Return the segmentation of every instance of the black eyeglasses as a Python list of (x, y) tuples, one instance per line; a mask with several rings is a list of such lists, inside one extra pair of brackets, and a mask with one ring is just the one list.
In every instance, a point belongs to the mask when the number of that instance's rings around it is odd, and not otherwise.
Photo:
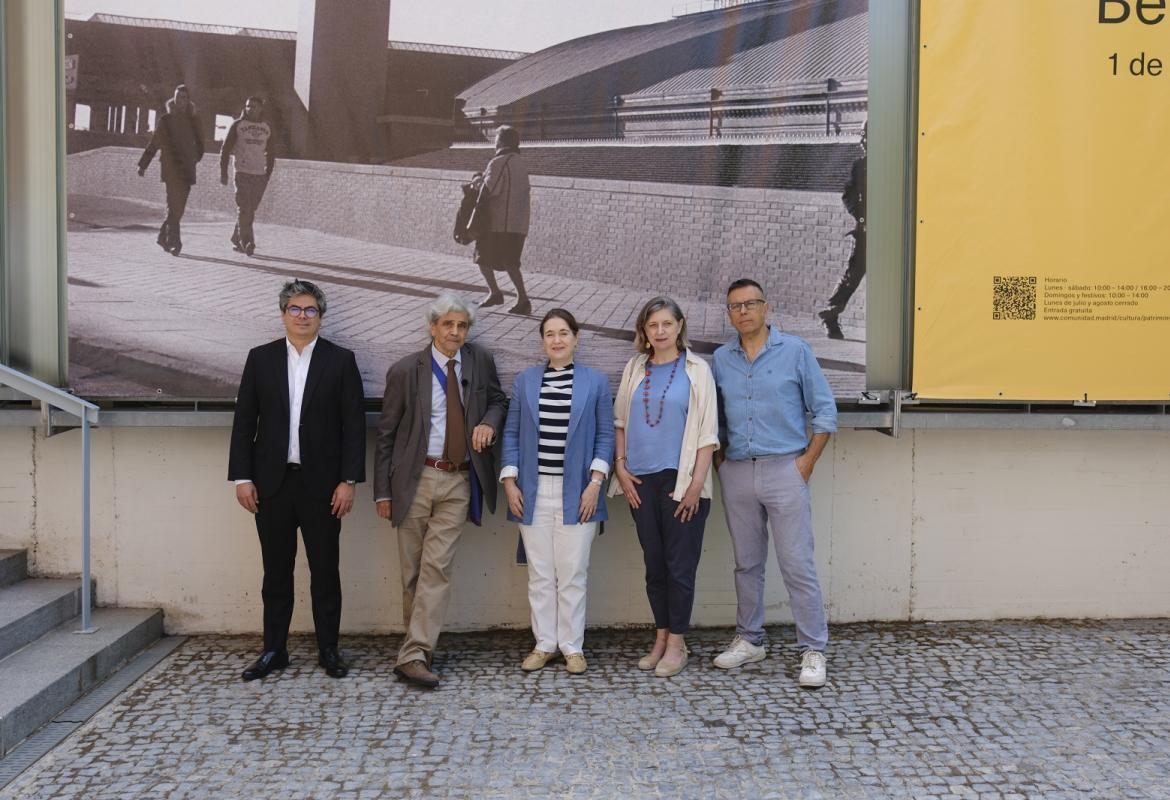
[(286, 309), (287, 313), (295, 317), (299, 317), (303, 315), (307, 318), (311, 319), (317, 317), (320, 313), (318, 307), (307, 307), (303, 308), (296, 305), (289, 305)]
[(741, 310), (753, 311), (760, 306), (766, 304), (766, 300), (760, 299), (754, 299), (746, 301), (725, 304), (727, 309), (730, 313), (735, 313)]

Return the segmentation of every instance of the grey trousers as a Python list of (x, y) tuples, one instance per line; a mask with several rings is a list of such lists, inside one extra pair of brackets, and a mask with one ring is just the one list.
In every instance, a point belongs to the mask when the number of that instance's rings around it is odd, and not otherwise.
[(814, 549), (809, 488), (796, 467), (794, 454), (737, 461), (726, 460), (719, 470), (723, 501), (735, 557), (735, 584), (737, 596), (737, 634), (757, 645), (763, 641), (765, 615), (764, 590), (769, 524), (782, 577), (788, 592), (797, 634), (797, 643), (801, 649), (824, 650), (828, 639), (827, 622), (813, 555)]

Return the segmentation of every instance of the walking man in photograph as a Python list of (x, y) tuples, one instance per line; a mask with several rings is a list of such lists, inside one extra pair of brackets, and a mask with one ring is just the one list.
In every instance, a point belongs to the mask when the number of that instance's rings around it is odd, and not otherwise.
[(238, 392), (230, 446), (229, 480), (235, 480), (237, 502), (254, 515), (263, 559), (264, 644), (261, 656), (242, 673), (247, 682), (288, 666), (287, 638), (294, 605), (293, 577), (299, 527), (311, 573), (311, 598), (320, 665), (331, 678), (343, 678), (349, 670), (338, 649), (342, 599), (339, 572), (339, 538), (342, 519), (353, 507), (355, 484), (365, 480), (365, 445), (364, 392), (354, 353), (318, 336), (326, 308), (325, 294), (310, 281), (294, 280), (284, 286), (278, 298), (286, 336), (249, 351)]
[(397, 530), (403, 593), (403, 620), (405, 632), (394, 669), (399, 678), (427, 688), (436, 688), (441, 678), (430, 669), (449, 599), (451, 567), (464, 520), (480, 523), (483, 507), (495, 511), (500, 456), (495, 441), (505, 422), (508, 401), (500, 385), (494, 360), (488, 351), (466, 341), (475, 317), (474, 308), (455, 295), (442, 294), (426, 310), (430, 341), (423, 351), (405, 357), (388, 369), (383, 405), (377, 433), (374, 493), (378, 516), (391, 522)]
[(166, 102), (166, 110), (158, 119), (150, 141), (138, 162), (138, 175), (143, 177), (156, 152), (160, 154), (161, 179), (165, 186), (167, 211), (157, 238), (158, 245), (173, 255), (178, 255), (182, 249), (181, 222), (191, 188), (196, 182), (196, 164), (202, 159), (204, 152), (200, 121), (186, 85), (180, 84), (175, 88), (173, 97)]
[(866, 270), (866, 225), (867, 123), (863, 128), (860, 142), (862, 154), (852, 165), (850, 178), (843, 192), (842, 200), (848, 213), (855, 218), (855, 225), (848, 235), (853, 237), (854, 241), (846, 270), (833, 294), (829, 299), (827, 307), (818, 313), (829, 339), (845, 339), (838, 320), (864, 277)]
[(264, 105), (262, 97), (252, 96), (247, 99), (241, 117), (233, 122), (228, 131), (220, 155), (220, 183), (227, 186), (229, 159), (234, 161), (235, 198), (238, 209), (238, 220), (231, 237), (233, 249), (251, 256), (255, 251), (254, 220), (256, 211), (262, 199), (274, 166), (275, 156), (271, 124), (264, 118)]
[[(788, 592), (801, 655), (799, 686), (810, 688), (822, 687), (826, 680), (825, 648), (828, 640), (827, 622), (813, 555), (814, 546), (808, 482), (817, 461), (836, 428), (836, 406), (832, 391), (808, 343), (767, 324), (768, 305), (760, 283), (744, 278), (730, 284), (726, 308), (739, 336), (715, 350), (713, 368), (719, 399), (723, 447), (716, 452), (724, 508), (734, 551), (737, 604), (736, 635), (728, 648), (713, 660), (716, 667), (728, 669), (764, 659), (764, 586), (770, 528), (781, 573)], [(810, 439), (806, 422), (806, 413), (812, 414)]]

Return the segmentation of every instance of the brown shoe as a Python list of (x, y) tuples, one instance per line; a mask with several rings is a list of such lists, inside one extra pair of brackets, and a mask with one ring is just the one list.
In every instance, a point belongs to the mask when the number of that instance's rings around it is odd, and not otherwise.
[(541, 669), (550, 662), (555, 660), (560, 656), (560, 652), (546, 652), (535, 648), (525, 659), (522, 663), (521, 669), (527, 672), (533, 672)]
[(419, 659), (406, 662), (394, 668), (394, 673), (400, 679), (426, 688), (433, 689), (439, 685), (440, 679), (438, 675), (430, 671), (423, 660)]
[(566, 656), (566, 671), (570, 674), (578, 675), (584, 673), (587, 668), (587, 663), (583, 654), (579, 653), (574, 653)]

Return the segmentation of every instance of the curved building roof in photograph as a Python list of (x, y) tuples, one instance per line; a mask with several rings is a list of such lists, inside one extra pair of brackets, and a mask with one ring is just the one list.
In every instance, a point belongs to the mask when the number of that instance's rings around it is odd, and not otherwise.
[[(726, 85), (725, 77), (768, 83), (802, 81), (839, 63), (851, 75), (864, 74), (867, 48), (865, 33), (868, 0), (765, 0), (724, 9), (685, 16), (658, 23), (608, 31), (564, 42), (528, 56), (475, 83), (460, 94), (467, 116), (474, 116), (475, 110), (541, 103), (556, 105), (607, 102), (614, 96), (626, 96), (648, 91), (660, 94), (675, 82), (696, 85), (719, 74), (720, 85)], [(817, 29), (849, 22), (834, 34), (847, 36), (842, 42)]]
[(830, 78), (866, 78), (868, 73), (868, 14), (858, 14), (755, 47), (736, 52), (722, 65), (693, 69), (632, 93), (627, 97), (674, 96), (708, 91), (712, 88), (730, 89), (802, 83), (823, 82)]

